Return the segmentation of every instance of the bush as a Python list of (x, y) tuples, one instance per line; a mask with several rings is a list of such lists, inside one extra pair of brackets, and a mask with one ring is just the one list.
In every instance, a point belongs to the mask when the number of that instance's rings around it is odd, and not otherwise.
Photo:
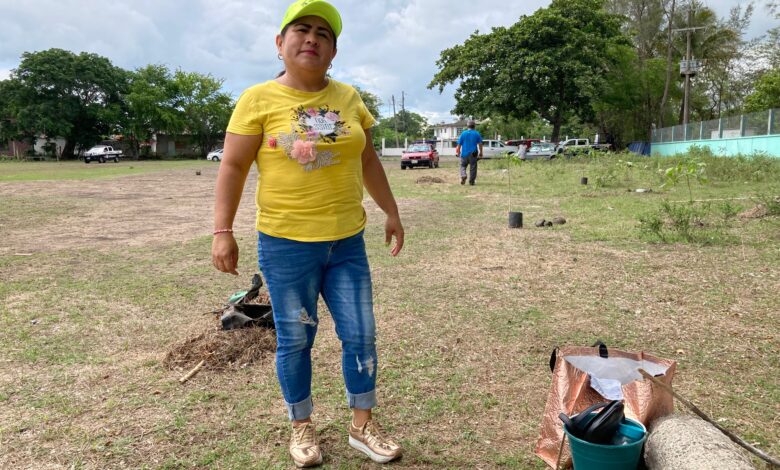
[[(733, 239), (723, 230), (728, 226), (711, 220), (713, 210), (711, 204), (696, 205), (688, 203), (677, 204), (663, 201), (659, 209), (640, 215), (638, 219), (640, 232), (645, 238), (666, 243), (678, 242), (703, 244), (722, 243), (729, 243)], [(725, 222), (736, 213), (738, 208), (730, 207), (724, 211), (721, 207)]]

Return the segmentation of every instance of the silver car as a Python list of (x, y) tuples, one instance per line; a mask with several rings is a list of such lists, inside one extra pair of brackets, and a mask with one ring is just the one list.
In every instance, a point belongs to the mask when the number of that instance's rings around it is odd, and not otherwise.
[(526, 153), (524, 160), (543, 159), (550, 160), (557, 157), (556, 145), (552, 143), (546, 142), (542, 142), (538, 143), (533, 143)]
[(519, 149), (518, 146), (505, 145), (502, 141), (498, 140), (486, 139), (488, 140), (483, 140), (483, 158), (487, 159), (496, 158), (502, 158), (508, 154), (511, 155), (517, 154)]

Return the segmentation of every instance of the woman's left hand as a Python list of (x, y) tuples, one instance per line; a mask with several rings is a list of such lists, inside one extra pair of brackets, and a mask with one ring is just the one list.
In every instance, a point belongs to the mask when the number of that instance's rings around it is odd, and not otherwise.
[(399, 216), (388, 216), (385, 223), (386, 244), (388, 245), (391, 243), (393, 235), (395, 236), (395, 243), (391, 250), (391, 255), (396, 256), (399, 254), (404, 244), (404, 230)]

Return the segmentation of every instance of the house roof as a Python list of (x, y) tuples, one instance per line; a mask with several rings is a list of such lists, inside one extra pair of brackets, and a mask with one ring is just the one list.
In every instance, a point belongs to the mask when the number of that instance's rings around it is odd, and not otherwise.
[(434, 125), (431, 127), (437, 128), (458, 127), (466, 127), (467, 123), (468, 122), (464, 119), (465, 120), (460, 120), (453, 123), (443, 123)]

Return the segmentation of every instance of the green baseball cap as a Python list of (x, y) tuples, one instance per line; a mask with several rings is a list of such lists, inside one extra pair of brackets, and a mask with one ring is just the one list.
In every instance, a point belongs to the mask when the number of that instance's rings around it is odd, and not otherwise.
[(342, 29), (342, 23), (340, 15), (337, 9), (329, 3), (323, 0), (298, 0), (290, 5), (287, 10), (281, 24), (280, 31), (284, 29), (289, 24), (300, 17), (309, 16), (316, 16), (321, 18), (327, 22), (331, 28), (335, 36), (338, 37)]

